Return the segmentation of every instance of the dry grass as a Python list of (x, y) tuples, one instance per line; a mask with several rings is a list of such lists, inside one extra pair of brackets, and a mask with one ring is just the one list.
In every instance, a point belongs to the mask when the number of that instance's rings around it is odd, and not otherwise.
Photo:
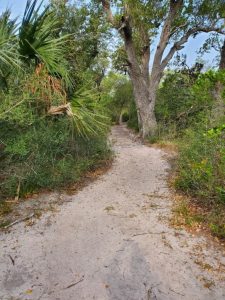
[(173, 210), (173, 214), (170, 220), (171, 226), (178, 228), (184, 228), (188, 231), (192, 233), (200, 233), (208, 236), (209, 237), (213, 237), (213, 239), (221, 245), (224, 246), (224, 242), (225, 238), (224, 234), (225, 214), (223, 208), (222, 210), (218, 208), (214, 209), (203, 207), (197, 203), (196, 199), (190, 198), (184, 195), (176, 194), (174, 198), (175, 200)]

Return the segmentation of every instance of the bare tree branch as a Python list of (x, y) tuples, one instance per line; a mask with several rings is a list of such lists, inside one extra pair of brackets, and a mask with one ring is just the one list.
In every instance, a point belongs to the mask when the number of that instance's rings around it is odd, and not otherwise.
[(110, 1), (108, 0), (102, 0), (102, 4), (105, 12), (107, 16), (108, 21), (114, 26), (112, 27), (116, 27), (115, 20), (114, 21), (114, 16), (113, 16), (110, 4)]
[(199, 33), (202, 32), (207, 32), (205, 33), (212, 32), (224, 33), (221, 28), (207, 27), (202, 27), (198, 26), (188, 30), (186, 34), (178, 41), (174, 43), (166, 57), (163, 60), (160, 67), (162, 72), (172, 58), (176, 51), (178, 51), (184, 48), (184, 44), (188, 41), (189, 37)]
[(186, 27), (188, 24), (189, 23), (183, 23), (185, 24), (181, 24), (181, 25), (176, 27), (170, 34), (169, 38), (170, 38), (181, 29)]

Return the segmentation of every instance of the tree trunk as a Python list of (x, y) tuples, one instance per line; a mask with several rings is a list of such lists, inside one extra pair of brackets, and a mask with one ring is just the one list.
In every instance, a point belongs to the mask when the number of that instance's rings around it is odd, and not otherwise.
[[(215, 101), (214, 106), (212, 112), (213, 120), (215, 123), (218, 119), (219, 120), (224, 117), (225, 113), (225, 100), (222, 94), (224, 89), (224, 86), (220, 81), (216, 83), (216, 84), (214, 96)], [(221, 51), (221, 56), (220, 61), (219, 70), (225, 70), (225, 39)]]
[(219, 68), (220, 70), (224, 70), (225, 68), (225, 39), (221, 50), (221, 56)]
[(215, 102), (212, 111), (213, 122), (217, 122), (219, 120), (224, 117), (225, 113), (225, 100), (222, 94), (223, 94), (224, 87), (222, 83), (221, 82), (217, 82), (215, 87), (214, 100)]
[(141, 120), (141, 129), (140, 131), (143, 138), (150, 137), (155, 135), (157, 130), (157, 124), (155, 116), (154, 107), (150, 104), (146, 106), (146, 111), (145, 109), (142, 113)]
[(135, 102), (136, 102), (137, 111), (140, 134), (144, 138), (155, 135), (157, 128), (157, 123), (156, 121), (154, 109), (155, 105), (155, 98), (156, 94), (155, 90), (149, 90), (149, 86), (146, 83), (145, 79), (141, 76), (136, 76), (131, 70), (130, 75), (131, 81), (133, 86)]

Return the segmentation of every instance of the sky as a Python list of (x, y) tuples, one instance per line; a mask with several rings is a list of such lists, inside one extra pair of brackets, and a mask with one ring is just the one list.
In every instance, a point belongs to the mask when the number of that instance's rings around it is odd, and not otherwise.
[[(19, 17), (19, 21), (20, 20), (22, 16), (25, 9), (26, 4), (27, 0), (0, 0), (0, 14), (7, 8), (9, 8), (10, 9), (12, 13), (12, 17)], [(45, 0), (44, 3), (46, 3), (49, 1)]]
[[(205, 40), (208, 36), (208, 34), (203, 33), (198, 35), (195, 39), (189, 39), (189, 40), (185, 47), (180, 53), (186, 54), (187, 56), (187, 64), (190, 66), (194, 64), (196, 60), (199, 56), (196, 52), (203, 44)], [(20, 21), (25, 8), (26, 2), (28, 0), (0, 0), (0, 15), (6, 8), (10, 8), (10, 9), (12, 13), (12, 17), (19, 17)], [(215, 59), (218, 54), (215, 50), (211, 49), (210, 53), (205, 54), (202, 58), (206, 63), (207, 67), (213, 64), (215, 64)], [(44, 0), (44, 4), (48, 2), (48, 0)]]

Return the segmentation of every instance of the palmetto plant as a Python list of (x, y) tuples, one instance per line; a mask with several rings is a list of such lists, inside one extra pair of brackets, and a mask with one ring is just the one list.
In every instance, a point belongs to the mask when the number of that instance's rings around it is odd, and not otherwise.
[(87, 89), (87, 87), (83, 87), (76, 92), (71, 102), (72, 121), (76, 131), (80, 135), (86, 137), (93, 136), (105, 133), (109, 127), (109, 119), (104, 113), (100, 103), (99, 102), (99, 95), (96, 90)]
[[(68, 63), (64, 56), (68, 41), (70, 36), (61, 34), (60, 24), (53, 9), (49, 6), (43, 7), (43, 1), (33, 0), (28, 0), (26, 6), (23, 18), (18, 30), (16, 30), (15, 20), (10, 24), (9, 13), (5, 15), (0, 24), (0, 69), (2, 64), (23, 65), (24, 74), (23, 99), (22, 99), (5, 112), (11, 111), (21, 103), (25, 101), (28, 105), (30, 110), (31, 108), (36, 116), (41, 117), (48, 115), (67, 115), (71, 120), (75, 134), (85, 137), (101, 134), (105, 132), (108, 127), (108, 120), (101, 111), (98, 90), (91, 90), (92, 83), (84, 84), (74, 95), (69, 102), (65, 87), (71, 84), (69, 76)], [(1, 49), (5, 51), (1, 56)], [(1, 43), (1, 36), (3, 42)]]
[(19, 31), (19, 52), (26, 64), (30, 65), (34, 64), (35, 68), (41, 64), (48, 70), (50, 74), (63, 78), (68, 85), (70, 82), (68, 74), (67, 62), (64, 58), (64, 50), (66, 41), (69, 35), (59, 36), (59, 22), (56, 16), (49, 6), (46, 6), (42, 11), (43, 5), (43, 0), (37, 6), (38, 0), (28, 0), (26, 6), (22, 22)]
[[(35, 9), (38, 0), (28, 0), (19, 33), (19, 51), (20, 53), (28, 64), (35, 63), (37, 77), (43, 72), (41, 65), (47, 69), (50, 75), (61, 77), (68, 83), (67, 63), (63, 58), (64, 50), (68, 36), (59, 36), (60, 29), (58, 19), (53, 11), (51, 11), (49, 6), (45, 7), (43, 11), (40, 12), (43, 2)], [(98, 93), (91, 91), (85, 86), (76, 92), (70, 103), (62, 103), (57, 106), (52, 106), (54, 102), (45, 101), (49, 108), (48, 113), (51, 115), (67, 114), (71, 118), (74, 130), (78, 135), (87, 136), (98, 134), (106, 130), (108, 120), (99, 112), (98, 101)], [(51, 83), (51, 88), (53, 91), (54, 87)], [(54, 82), (53, 81), (50, 77), (50, 82)], [(62, 100), (66, 100), (63, 96)]]
[(14, 20), (10, 20), (10, 12), (11, 11), (7, 10), (0, 16), (0, 80), (1, 85), (5, 88), (7, 88), (7, 78), (10, 73), (12, 67), (17, 68), (18, 68), (20, 64), (19, 55), (17, 51), (17, 40), (15, 32), (17, 27), (16, 23), (16, 19)]
[(105, 114), (101, 105), (99, 102), (99, 95), (96, 89), (87, 88), (87, 86), (83, 86), (83, 87), (76, 91), (71, 101), (65, 104), (56, 106), (51, 106), (48, 112), (49, 115), (61, 115), (66, 114), (70, 118), (73, 130), (76, 135), (81, 136), (85, 138), (101, 135), (106, 133), (110, 123), (109, 118)]

